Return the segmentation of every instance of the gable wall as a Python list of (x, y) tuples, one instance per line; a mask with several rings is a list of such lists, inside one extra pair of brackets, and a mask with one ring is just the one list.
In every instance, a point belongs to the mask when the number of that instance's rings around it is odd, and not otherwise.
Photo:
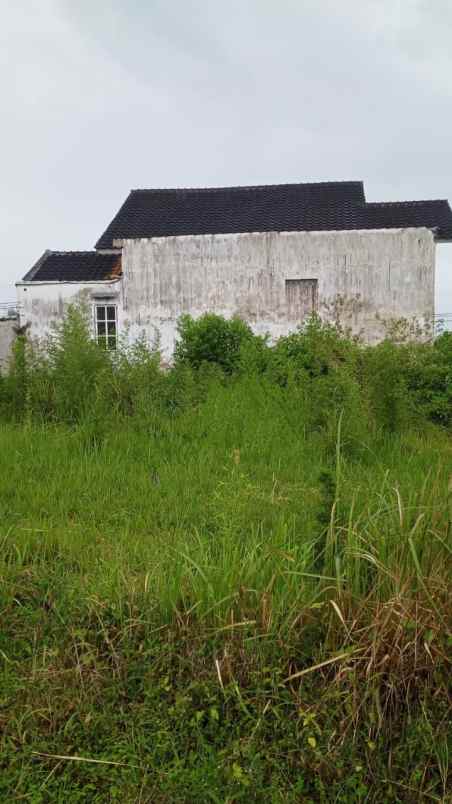
[(141, 329), (150, 334), (159, 330), (164, 355), (170, 356), (174, 345), (177, 318), (184, 312), (196, 317), (206, 312), (215, 312), (227, 317), (238, 315), (246, 319), (257, 333), (269, 332), (273, 339), (286, 334), (299, 326), (300, 319), (291, 314), (287, 301), (285, 281), (292, 279), (318, 279), (318, 312), (327, 320), (337, 320), (372, 343), (385, 335), (383, 319), (416, 318), (421, 321), (431, 319), (434, 312), (434, 277), (435, 245), (432, 233), (424, 228), (413, 229), (304, 233), (262, 233), (231, 235), (209, 235), (127, 240), (123, 244), (123, 319), (133, 338)]

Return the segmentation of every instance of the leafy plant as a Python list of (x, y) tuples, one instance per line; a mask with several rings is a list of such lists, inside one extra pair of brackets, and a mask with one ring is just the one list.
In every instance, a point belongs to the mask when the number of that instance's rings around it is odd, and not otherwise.
[(199, 368), (203, 362), (215, 363), (227, 373), (231, 373), (238, 368), (240, 361), (242, 348), (252, 343), (255, 338), (250, 327), (239, 318), (226, 319), (218, 315), (208, 313), (195, 320), (189, 315), (182, 315), (178, 324), (178, 334), (179, 338), (175, 350), (175, 363), (187, 363), (194, 368)]

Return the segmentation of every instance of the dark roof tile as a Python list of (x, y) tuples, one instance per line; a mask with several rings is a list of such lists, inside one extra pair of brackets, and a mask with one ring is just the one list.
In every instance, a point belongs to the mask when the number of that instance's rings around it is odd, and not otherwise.
[(419, 226), (435, 228), (438, 241), (452, 239), (452, 212), (447, 201), (429, 201), (390, 203), (366, 203), (362, 181), (351, 181), (221, 188), (133, 190), (95, 246), (99, 249), (112, 248), (114, 240), (199, 234), (240, 233), (274, 231), (312, 231), (393, 228)]
[(121, 274), (121, 255), (117, 253), (101, 253), (94, 251), (72, 251), (68, 252), (54, 251), (46, 251), (25, 276), (22, 281), (28, 282), (33, 281), (50, 281), (73, 282), (99, 281), (115, 278)]

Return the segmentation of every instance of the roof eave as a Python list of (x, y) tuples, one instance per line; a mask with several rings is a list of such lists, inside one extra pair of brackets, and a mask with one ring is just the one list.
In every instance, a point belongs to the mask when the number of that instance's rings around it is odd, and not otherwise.
[(31, 280), (25, 281), (25, 279), (19, 281), (15, 283), (15, 287), (33, 285), (33, 286), (42, 285), (64, 285), (68, 284), (73, 285), (96, 285), (101, 284), (110, 285), (115, 284), (121, 281), (122, 275), (113, 279), (78, 280)]

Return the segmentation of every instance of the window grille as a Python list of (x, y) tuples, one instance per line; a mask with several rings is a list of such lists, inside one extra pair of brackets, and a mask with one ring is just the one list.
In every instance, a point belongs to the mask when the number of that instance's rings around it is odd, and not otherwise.
[(95, 304), (95, 331), (97, 342), (107, 349), (112, 350), (117, 349), (117, 309), (116, 305), (106, 304)]

